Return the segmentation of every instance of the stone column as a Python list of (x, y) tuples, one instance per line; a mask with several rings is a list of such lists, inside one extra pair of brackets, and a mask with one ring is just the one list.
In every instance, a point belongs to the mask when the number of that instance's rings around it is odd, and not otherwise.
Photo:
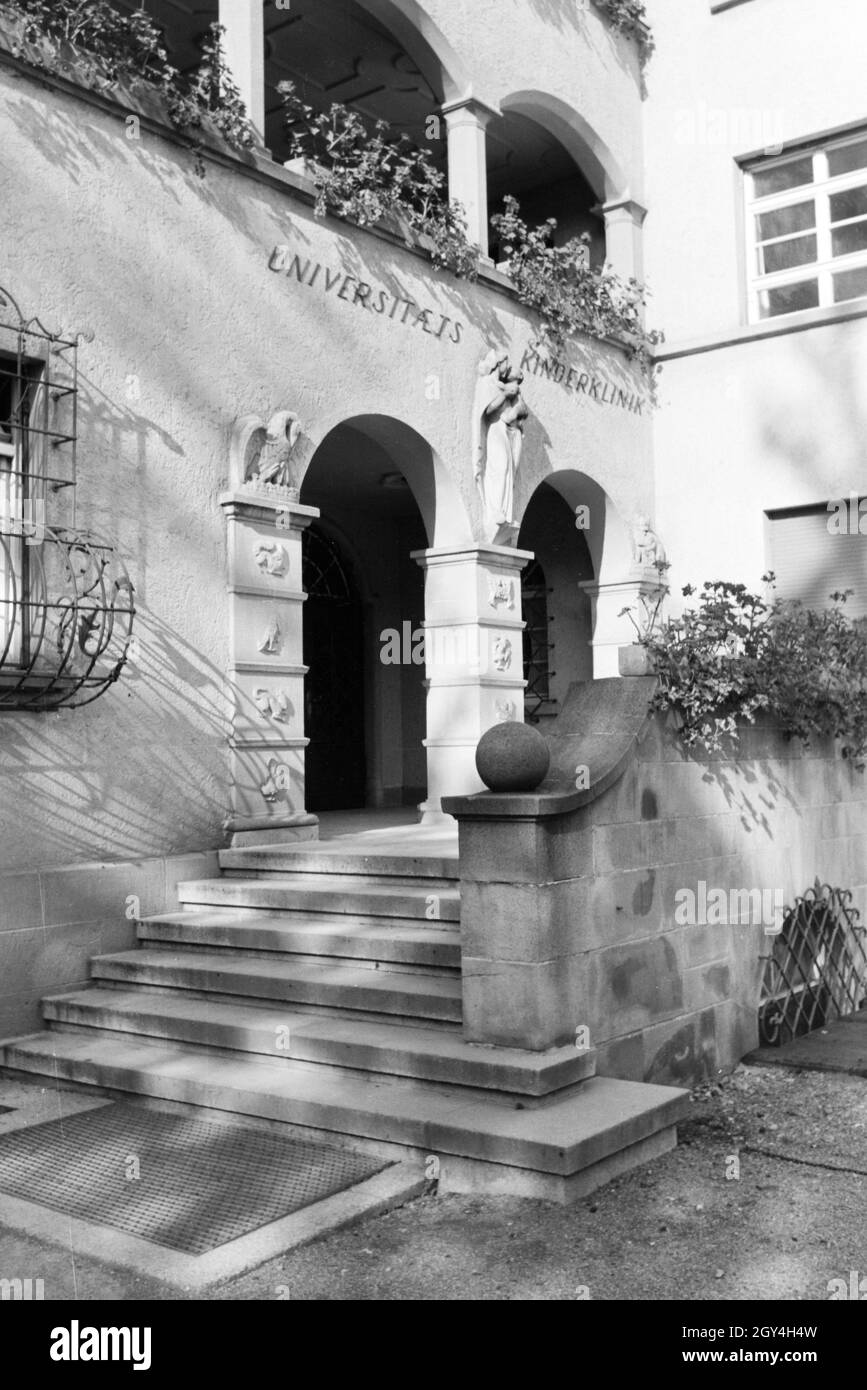
[(491, 118), (497, 114), (493, 109), (475, 100), (469, 99), (448, 104), (441, 109), (447, 126), (449, 196), (452, 200), (461, 204), (467, 216), (467, 228), (470, 241), (478, 244), (484, 257), (488, 256), (489, 238), (486, 137), (486, 128)]
[(606, 258), (615, 272), (624, 279), (634, 278), (643, 282), (643, 238), (642, 229), (647, 210), (634, 200), (627, 199), (603, 204), (599, 210), (604, 217), (606, 238)]
[(443, 819), (441, 796), (469, 794), (484, 789), (475, 767), (475, 751), (481, 735), (499, 720), (524, 721), (523, 632), (520, 574), (534, 554), (508, 547), (475, 545), (464, 548), (433, 549), (412, 553), (425, 572), (425, 653), (426, 657), (428, 800), (419, 807), (425, 824)]
[(298, 504), (285, 489), (258, 490), (245, 486), (220, 498), (228, 524), (228, 585), (230, 597), (230, 695), (233, 707), (230, 742), (231, 808), (226, 827), (233, 835), (233, 845), (272, 843), (318, 838), (318, 820), (305, 812), (304, 763), (305, 759), (303, 633), (302, 532), (319, 514), (317, 509)]
[(644, 602), (655, 604), (660, 588), (658, 576), (634, 576), (617, 583), (599, 584), (593, 581), (579, 583), (579, 588), (589, 596), (591, 605), (593, 676), (596, 680), (619, 675), (619, 649), (636, 641), (636, 631), (623, 609), (630, 608), (640, 627), (644, 612)]
[(225, 28), (224, 45), (226, 60), (234, 81), (246, 106), (248, 118), (262, 146), (265, 139), (265, 65), (264, 0), (219, 0), (219, 23)]

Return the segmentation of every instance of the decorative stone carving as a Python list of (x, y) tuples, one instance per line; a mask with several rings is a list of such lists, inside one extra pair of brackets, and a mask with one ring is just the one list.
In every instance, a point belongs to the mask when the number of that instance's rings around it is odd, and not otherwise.
[(550, 748), (539, 731), (526, 724), (494, 725), (483, 735), (476, 749), (476, 766), (480, 777), (487, 787), (494, 792), (531, 792), (539, 786), (547, 775), (550, 764)]
[(514, 701), (496, 701), (495, 706), (498, 722), (504, 723), (514, 721), (516, 717), (516, 707)]
[(632, 529), (633, 569), (638, 572), (655, 571), (658, 565), (665, 562), (666, 558), (665, 550), (646, 517), (640, 515), (634, 523)]
[(503, 672), (509, 670), (512, 664), (513, 649), (511, 640), (505, 637), (501, 636), (495, 640), (493, 652), (494, 665), (497, 670)]
[(234, 477), (246, 490), (263, 491), (271, 495), (278, 494), (290, 500), (297, 500), (298, 488), (291, 485), (291, 459), (302, 433), (302, 426), (297, 415), (290, 411), (281, 411), (274, 414), (268, 423), (256, 416), (247, 416), (238, 421), (235, 427), (232, 444), (232, 462)]
[(260, 687), (253, 691), (253, 700), (260, 713), (266, 718), (271, 718), (277, 722), (288, 723), (291, 716), (291, 704), (285, 692), (281, 690), (273, 691)]
[(515, 480), (521, 461), (524, 424), (530, 414), (520, 392), (524, 374), (512, 372), (508, 354), (492, 349), (481, 362), (473, 409), (473, 471), (483, 508), (483, 539), (490, 544), (515, 545), (518, 529), (515, 518)]
[(496, 609), (503, 606), (511, 610), (515, 609), (516, 586), (514, 580), (508, 580), (502, 576), (489, 575), (488, 579), (489, 589), (489, 601), (491, 608)]
[(276, 759), (272, 759), (268, 764), (268, 778), (260, 787), (260, 792), (268, 804), (274, 804), (279, 801), (287, 801), (291, 785), (291, 770), (285, 763), (281, 763)]
[(284, 577), (288, 574), (290, 567), (289, 555), (284, 546), (275, 541), (258, 540), (254, 546), (254, 559), (257, 566), (265, 573), (273, 577)]
[(282, 634), (278, 618), (274, 615), (271, 620), (263, 636), (258, 644), (258, 649), (262, 654), (275, 655), (279, 654), (282, 648)]

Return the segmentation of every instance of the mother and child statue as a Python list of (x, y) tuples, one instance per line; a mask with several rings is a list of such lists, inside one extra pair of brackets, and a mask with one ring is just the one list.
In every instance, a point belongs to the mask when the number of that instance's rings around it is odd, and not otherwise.
[(515, 481), (521, 459), (524, 425), (529, 413), (521, 392), (523, 374), (512, 370), (508, 354), (493, 348), (481, 362), (474, 401), (473, 422), (473, 457), (474, 479), (482, 501), (484, 542), (496, 545), (515, 545), (519, 529), (515, 519)]

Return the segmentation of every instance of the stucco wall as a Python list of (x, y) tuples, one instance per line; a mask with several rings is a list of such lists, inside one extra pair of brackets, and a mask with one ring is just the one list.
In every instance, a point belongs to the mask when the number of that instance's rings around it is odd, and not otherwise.
[(652, 320), (665, 329), (670, 344), (739, 325), (742, 321), (743, 216), (737, 160), (775, 150), (792, 141), (815, 138), (864, 120), (863, 55), (867, 41), (867, 8), (858, 0), (818, 4), (813, 0), (755, 0), (713, 15), (710, 0), (648, 0), (647, 7), (657, 47), (648, 70), (644, 152), (648, 217), (645, 226), (646, 262), (653, 289)]
[(744, 181), (739, 160), (801, 140), (817, 139), (865, 120), (862, 56), (867, 38), (867, 8), (857, 0), (818, 5), (812, 0), (755, 0), (714, 15), (707, 0), (648, 0), (657, 48), (646, 77), (645, 150), (648, 215), (645, 225), (645, 261), (652, 294), (648, 319), (666, 333), (654, 442), (658, 531), (669, 552), (674, 608), (682, 585), (723, 577), (756, 588), (769, 564), (764, 531), (764, 510), (824, 502), (863, 490), (865, 421), (867, 414), (867, 328), (863, 301), (781, 318), (753, 327), (746, 325)]

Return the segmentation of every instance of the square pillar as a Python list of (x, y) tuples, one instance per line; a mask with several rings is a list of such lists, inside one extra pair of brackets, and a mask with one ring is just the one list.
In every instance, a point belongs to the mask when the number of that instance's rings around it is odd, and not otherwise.
[(223, 40), (226, 62), (246, 107), (248, 118), (260, 144), (264, 146), (265, 134), (265, 61), (264, 0), (219, 0), (219, 22), (225, 30)]
[(604, 204), (598, 209), (604, 217), (606, 240), (606, 260), (614, 271), (624, 280), (632, 278), (643, 283), (643, 240), (642, 227), (648, 211), (634, 200), (627, 199)]
[(228, 585), (230, 597), (230, 644), (229, 691), (232, 705), (230, 814), (225, 827), (233, 835), (233, 845), (273, 843), (318, 837), (318, 820), (305, 811), (305, 764), (303, 632), (302, 532), (319, 514), (317, 509), (303, 506), (277, 488), (259, 491), (243, 487), (220, 498), (228, 524)]
[(593, 664), (593, 676), (594, 680), (619, 676), (619, 649), (636, 642), (636, 631), (624, 609), (630, 608), (640, 626), (646, 604), (654, 605), (661, 588), (658, 575), (654, 574), (652, 578), (647, 575), (634, 576), (618, 583), (600, 584), (593, 581), (579, 583), (579, 588), (590, 597), (591, 609)]
[(434, 549), (412, 553), (425, 572), (425, 656), (426, 660), (428, 800), (419, 807), (424, 824), (442, 820), (441, 796), (469, 794), (484, 789), (475, 767), (475, 751), (482, 734), (500, 720), (524, 720), (523, 629), (520, 575), (534, 554), (508, 547), (475, 545), (464, 548)]
[(486, 128), (491, 118), (497, 114), (493, 109), (475, 100), (468, 100), (448, 104), (442, 108), (447, 130), (449, 196), (453, 201), (461, 204), (467, 219), (467, 229), (470, 241), (479, 245), (483, 258), (489, 254), (489, 224), (487, 174)]

